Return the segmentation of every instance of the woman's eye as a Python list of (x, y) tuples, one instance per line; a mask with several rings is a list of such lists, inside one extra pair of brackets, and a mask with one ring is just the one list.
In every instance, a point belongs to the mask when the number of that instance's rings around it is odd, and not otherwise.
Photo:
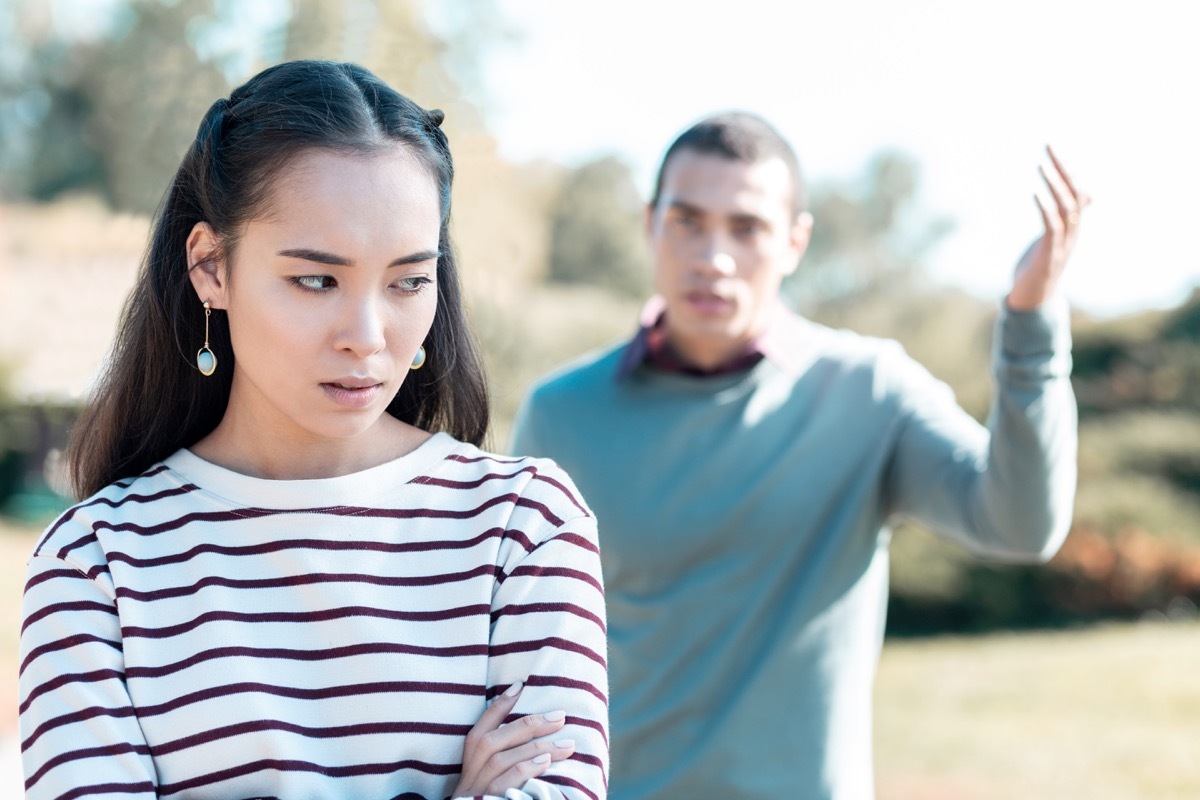
[(408, 293), (416, 293), (422, 290), (426, 286), (432, 283), (430, 279), (424, 276), (411, 276), (400, 279), (396, 284), (399, 289)]
[(331, 276), (323, 275), (312, 275), (308, 276), (299, 276), (292, 278), (292, 282), (304, 289), (312, 291), (322, 291), (331, 288), (335, 285), (335, 281)]

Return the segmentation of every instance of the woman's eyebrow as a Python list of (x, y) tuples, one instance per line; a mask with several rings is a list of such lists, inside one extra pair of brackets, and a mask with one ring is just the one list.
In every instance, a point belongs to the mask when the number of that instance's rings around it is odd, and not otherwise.
[[(354, 262), (347, 258), (326, 252), (309, 248), (292, 248), (276, 252), (279, 256), (304, 260), (327, 265), (342, 266), (353, 266)], [(438, 259), (441, 254), (437, 249), (430, 251), (421, 251), (395, 259), (389, 263), (388, 267), (400, 266)]]
[(440, 250), (431, 250), (429, 251), (421, 251), (395, 259), (387, 266), (391, 267), (400, 266), (439, 259), (442, 254)]
[(322, 264), (341, 266), (352, 266), (353, 262), (349, 259), (326, 252), (308, 248), (297, 248), (278, 251), (276, 255), (310, 261)]

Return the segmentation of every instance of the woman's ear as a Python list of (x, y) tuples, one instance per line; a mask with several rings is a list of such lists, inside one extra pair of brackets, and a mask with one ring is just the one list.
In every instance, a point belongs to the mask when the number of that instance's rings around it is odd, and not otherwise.
[(194, 226), (187, 239), (186, 250), (190, 280), (201, 302), (207, 301), (212, 308), (226, 308), (227, 272), (220, 250), (217, 236), (209, 223), (201, 221)]

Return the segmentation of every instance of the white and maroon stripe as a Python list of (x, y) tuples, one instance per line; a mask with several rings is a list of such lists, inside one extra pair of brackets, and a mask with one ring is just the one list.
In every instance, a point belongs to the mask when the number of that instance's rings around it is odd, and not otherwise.
[(443, 797), (452, 787), (465, 734), (488, 700), (517, 680), (527, 681), (518, 714), (567, 709), (566, 735), (577, 740), (577, 754), (542, 779), (569, 797), (602, 797), (606, 781), (607, 731), (603, 596), (593, 518), (561, 472), (545, 461), (498, 459), (460, 445), (378, 503), (303, 507), (232, 504), (211, 493), (205, 482), (159, 466), (70, 510), (49, 529), (31, 563), (22, 640), (22, 728), (29, 797), (154, 796), (153, 780), (160, 796), (216, 797), (264, 788), (263, 776), (313, 780), (326, 775), (349, 797), (389, 785), (390, 796)]

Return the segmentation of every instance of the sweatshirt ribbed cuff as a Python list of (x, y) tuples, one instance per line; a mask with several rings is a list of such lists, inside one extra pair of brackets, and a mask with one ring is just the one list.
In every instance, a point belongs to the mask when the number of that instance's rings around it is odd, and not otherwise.
[(1050, 379), (1068, 377), (1072, 368), (1071, 348), (1070, 311), (1065, 298), (1057, 298), (1036, 309), (1028, 311), (1011, 310), (1004, 302), (997, 321), (995, 363), (996, 376), (999, 381), (1012, 384), (1040, 383)]

